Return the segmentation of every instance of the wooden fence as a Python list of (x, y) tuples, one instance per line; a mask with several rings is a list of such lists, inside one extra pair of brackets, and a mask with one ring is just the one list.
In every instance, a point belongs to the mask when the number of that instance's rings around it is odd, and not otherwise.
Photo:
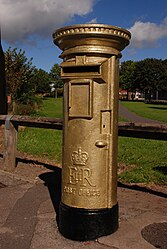
[[(19, 126), (29, 127), (33, 127), (49, 129), (53, 129), (62, 130), (63, 128), (63, 119), (57, 118), (32, 117), (28, 116), (6, 115), (0, 115), (0, 125), (4, 124), (4, 140), (3, 163), (3, 169), (9, 171), (13, 171), (16, 166), (17, 141), (18, 131)], [(118, 136), (132, 137), (150, 139), (163, 140), (167, 140), (167, 125), (156, 124), (138, 123), (120, 122), (118, 128)]]

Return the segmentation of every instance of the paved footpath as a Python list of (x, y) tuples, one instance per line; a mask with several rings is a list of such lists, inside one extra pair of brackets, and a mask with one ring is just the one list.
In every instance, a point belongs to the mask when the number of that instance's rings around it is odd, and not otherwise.
[(133, 122), (144, 123), (148, 123), (152, 124), (150, 123), (159, 124), (163, 124), (163, 123), (159, 121), (146, 118), (139, 116), (136, 114), (130, 111), (125, 107), (122, 105), (120, 101), (119, 102), (119, 115), (127, 119), (129, 120), (127, 121)]
[(56, 214), (60, 197), (60, 181), (61, 169), (48, 170), (32, 179), (26, 179), (6, 172), (0, 171), (0, 231), (0, 249), (68, 249), (72, 248), (77, 249), (150, 249), (156, 248), (167, 249), (167, 195), (163, 192), (152, 191), (152, 193), (145, 191), (140, 187), (136, 190), (123, 185), (118, 187), (119, 217), (119, 227), (118, 231), (111, 235), (99, 238), (95, 241), (79, 242), (68, 240), (61, 235), (58, 230), (56, 220)]

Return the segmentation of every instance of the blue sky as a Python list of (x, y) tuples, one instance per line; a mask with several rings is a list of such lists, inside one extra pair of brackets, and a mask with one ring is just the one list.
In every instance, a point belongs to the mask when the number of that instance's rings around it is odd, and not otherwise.
[(165, 0), (111, 0), (28, 0), (0, 0), (0, 20), (2, 31), (2, 44), (5, 51), (9, 46), (14, 47), (21, 48), (25, 51), (28, 58), (33, 57), (33, 63), (37, 68), (41, 68), (49, 72), (54, 63), (59, 63), (62, 61), (58, 58), (61, 52), (53, 43), (52, 38), (52, 34), (55, 29), (68, 25), (87, 23), (102, 23), (121, 27), (130, 30), (132, 34), (131, 44), (122, 52), (123, 57), (122, 57), (121, 61), (132, 60), (141, 60), (147, 58), (167, 59), (167, 1)]

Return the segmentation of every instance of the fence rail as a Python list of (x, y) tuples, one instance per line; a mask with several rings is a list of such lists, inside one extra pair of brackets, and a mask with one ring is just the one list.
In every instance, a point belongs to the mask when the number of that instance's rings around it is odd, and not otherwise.
[[(59, 118), (34, 117), (27, 116), (9, 115), (0, 115), (0, 125), (4, 125), (4, 140), (3, 163), (3, 170), (13, 171), (16, 166), (16, 157), (18, 129), (19, 126), (32, 127), (49, 129), (53, 129), (62, 130), (63, 128), (63, 119)], [(163, 140), (167, 141), (167, 125), (156, 124), (138, 123), (120, 122), (118, 128), (118, 136), (132, 137), (150, 139)]]

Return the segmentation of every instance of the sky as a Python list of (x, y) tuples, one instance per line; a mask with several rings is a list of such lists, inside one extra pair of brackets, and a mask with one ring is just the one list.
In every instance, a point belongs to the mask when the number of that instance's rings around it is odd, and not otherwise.
[(44, 70), (49, 72), (55, 63), (61, 63), (62, 61), (59, 56), (62, 52), (53, 44), (52, 34), (56, 29), (70, 25), (90, 23), (98, 23), (116, 26), (129, 30), (132, 34), (132, 38), (129, 46), (122, 51), (122, 56), (121, 61), (125, 61), (129, 60), (138, 61), (147, 58), (167, 59), (167, 0), (83, 0), (0, 0), (0, 20), (2, 40), (2, 45), (5, 52), (9, 46), (24, 50), (27, 58), (33, 58), (33, 65)]

